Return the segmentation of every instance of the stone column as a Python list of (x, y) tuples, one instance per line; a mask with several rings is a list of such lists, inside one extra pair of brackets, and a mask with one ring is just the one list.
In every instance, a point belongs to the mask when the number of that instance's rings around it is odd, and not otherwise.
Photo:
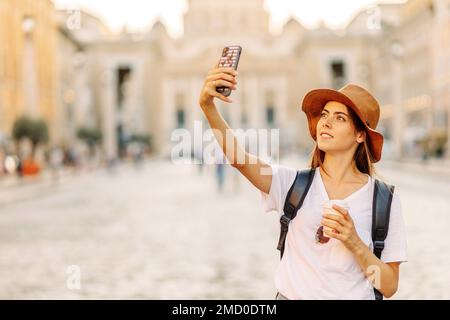
[(394, 127), (393, 129), (394, 145), (393, 151), (394, 153), (394, 159), (401, 160), (403, 156), (403, 144), (404, 120), (407, 115), (407, 112), (405, 112), (403, 104), (403, 71), (402, 71), (403, 46), (400, 42), (394, 42), (391, 46), (391, 51), (393, 58), (393, 90), (394, 104), (393, 121), (392, 123)]
[(171, 142), (170, 140), (172, 132), (175, 127), (175, 118), (174, 114), (175, 110), (174, 106), (175, 102), (174, 96), (176, 87), (174, 84), (174, 80), (170, 78), (166, 78), (163, 80), (162, 93), (162, 98), (161, 105), (163, 106), (162, 110), (161, 119), (161, 124), (160, 126), (161, 130), (158, 141), (158, 148), (163, 156), (170, 156), (171, 152)]
[(36, 118), (39, 114), (38, 97), (37, 72), (35, 56), (34, 39), (34, 31), (35, 23), (33, 18), (29, 17), (24, 19), (22, 26), (25, 35), (24, 38), (24, 45), (23, 78), (23, 85), (25, 96), (25, 108), (24, 113)]
[[(447, 110), (447, 136), (450, 137), (450, 103), (448, 95), (450, 88), (450, 69), (449, 56), (450, 52), (449, 39), (450, 34), (447, 30), (450, 26), (450, 17), (448, 13), (450, 2), (449, 0), (433, 0), (434, 12), (432, 23), (431, 37), (432, 41), (432, 87), (433, 111), (438, 113), (438, 115), (442, 115)], [(446, 155), (450, 158), (450, 141), (448, 138), (447, 143), (447, 151)]]
[(262, 125), (262, 116), (265, 107), (261, 98), (262, 93), (260, 90), (259, 79), (256, 75), (248, 76), (245, 82), (245, 89), (247, 93), (248, 100), (249, 123), (249, 127), (254, 128), (260, 128)]
[(117, 80), (117, 76), (113, 67), (108, 65), (103, 72), (103, 87), (102, 112), (102, 125), (103, 143), (104, 153), (107, 160), (111, 160), (117, 158), (118, 152), (117, 144), (116, 121), (115, 84)]

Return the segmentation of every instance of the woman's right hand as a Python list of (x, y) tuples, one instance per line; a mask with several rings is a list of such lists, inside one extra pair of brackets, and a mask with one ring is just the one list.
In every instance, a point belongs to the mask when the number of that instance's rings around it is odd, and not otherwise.
[(211, 71), (208, 72), (208, 73), (201, 91), (199, 99), (199, 103), (201, 107), (209, 105), (213, 103), (213, 99), (216, 98), (228, 103), (233, 101), (229, 98), (224, 96), (216, 91), (216, 87), (227, 87), (232, 89), (230, 90), (237, 90), (237, 80), (236, 82), (237, 71), (232, 68), (219, 68), (217, 64)]
[[(237, 79), (236, 81), (237, 72), (232, 68), (219, 68), (216, 64), (213, 69), (208, 73), (200, 94), (199, 101), (200, 106), (204, 112), (209, 123), (219, 144), (231, 165), (236, 168), (258, 189), (268, 194), (270, 190), (272, 179), (272, 170), (269, 164), (268, 164), (256, 156), (246, 152), (245, 149), (240, 146), (238, 141), (227, 123), (214, 107), (213, 99), (217, 98), (229, 104), (232, 100), (215, 91), (217, 86), (222, 86), (231, 88), (231, 90), (236, 90), (237, 86)], [(218, 112), (207, 112), (215, 109)], [(231, 144), (233, 148), (228, 148)], [(229, 142), (230, 138), (234, 140)], [(231, 135), (227, 134), (231, 131)]]

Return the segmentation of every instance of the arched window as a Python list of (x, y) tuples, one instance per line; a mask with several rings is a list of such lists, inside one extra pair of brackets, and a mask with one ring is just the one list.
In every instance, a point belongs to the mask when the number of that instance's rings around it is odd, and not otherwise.
[(269, 126), (273, 126), (275, 123), (275, 111), (273, 106), (267, 106), (266, 109), (266, 119), (267, 123)]
[(182, 93), (177, 93), (175, 99), (175, 112), (176, 128), (184, 128), (186, 123), (185, 114), (184, 101), (184, 97)]
[(177, 124), (176, 127), (179, 128), (184, 128), (185, 126), (185, 113), (184, 109), (177, 109), (176, 112), (176, 120)]
[(345, 84), (346, 80), (346, 69), (345, 62), (342, 60), (332, 60), (330, 64), (330, 69), (332, 81), (332, 87), (335, 89), (339, 89)]
[(268, 91), (266, 94), (266, 122), (268, 126), (272, 126), (275, 124), (276, 118), (275, 120), (276, 114), (275, 116), (274, 98), (274, 94), (272, 91)]

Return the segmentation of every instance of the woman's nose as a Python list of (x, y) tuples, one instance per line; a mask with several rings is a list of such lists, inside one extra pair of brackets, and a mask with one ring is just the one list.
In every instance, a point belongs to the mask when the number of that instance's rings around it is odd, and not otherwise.
[(331, 127), (331, 121), (328, 117), (323, 123), (323, 127), (328, 126), (326, 127)]

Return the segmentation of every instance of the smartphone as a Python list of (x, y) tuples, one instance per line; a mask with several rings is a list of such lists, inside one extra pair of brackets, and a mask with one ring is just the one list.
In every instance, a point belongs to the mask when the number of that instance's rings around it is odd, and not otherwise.
[[(219, 60), (219, 67), (231, 67), (237, 70), (238, 64), (242, 49), (240, 46), (228, 46), (224, 48), (223, 49), (222, 54)], [(231, 89), (227, 87), (218, 87), (217, 86), (216, 91), (222, 94), (227, 97), (231, 94)]]

